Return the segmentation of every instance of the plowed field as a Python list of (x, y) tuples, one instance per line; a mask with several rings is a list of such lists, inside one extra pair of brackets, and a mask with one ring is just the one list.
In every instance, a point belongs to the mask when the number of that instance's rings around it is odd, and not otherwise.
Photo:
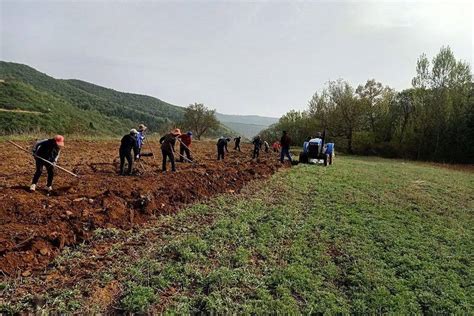
[[(118, 176), (118, 141), (70, 141), (62, 153), (58, 164), (78, 174), (77, 179), (57, 169), (53, 186), (55, 191), (49, 196), (45, 192), (46, 171), (44, 171), (36, 192), (31, 194), (28, 190), (34, 170), (34, 165), (32, 157), (5, 142), (0, 144), (0, 270), (4, 275), (12, 277), (19, 275), (27, 276), (45, 268), (61, 251), (66, 246), (73, 246), (88, 240), (96, 228), (112, 228), (127, 229), (145, 224), (161, 214), (169, 214), (177, 211), (185, 205), (225, 192), (233, 193), (238, 191), (249, 181), (270, 176), (281, 166), (277, 161), (275, 154), (262, 152), (259, 162), (251, 160), (251, 145), (242, 145), (242, 153), (231, 150), (224, 161), (216, 161), (216, 149), (214, 143), (202, 142), (194, 142), (192, 148), (198, 164), (178, 163), (176, 173), (161, 173), (161, 155), (158, 144), (150, 144), (155, 156), (142, 158), (142, 164), (134, 163), (135, 174), (131, 176)], [(18, 142), (22, 146), (29, 149), (31, 142)]]

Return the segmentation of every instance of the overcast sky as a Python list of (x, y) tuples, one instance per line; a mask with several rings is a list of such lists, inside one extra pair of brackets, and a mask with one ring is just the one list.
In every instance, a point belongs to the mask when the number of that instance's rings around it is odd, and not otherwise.
[(248, 2), (226, 1), (25, 1), (12, 1), (0, 0), (0, 56), (1, 60), (24, 63), (57, 78), (77, 78), (118, 90), (151, 95), (171, 103), (184, 106), (199, 101), (226, 114), (257, 114), (277, 117), (292, 109), (304, 109), (313, 93), (320, 90), (328, 80), (343, 78), (356, 85), (373, 78), (397, 89), (409, 88), (418, 56), (424, 52), (430, 57), (434, 56), (442, 45), (449, 45), (457, 58), (473, 63), (473, 5), (471, 1), (458, 2), (410, 1), (305, 1), (301, 2), (263, 1)]

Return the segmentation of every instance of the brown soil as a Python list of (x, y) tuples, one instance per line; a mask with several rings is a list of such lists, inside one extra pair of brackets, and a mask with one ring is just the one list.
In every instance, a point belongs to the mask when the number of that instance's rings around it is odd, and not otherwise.
[[(47, 172), (44, 172), (36, 192), (31, 194), (28, 190), (34, 169), (33, 158), (4, 142), (0, 144), (0, 272), (9, 277), (21, 276), (25, 277), (44, 269), (61, 251), (66, 246), (72, 246), (90, 239), (96, 228), (111, 228), (128, 229), (142, 225), (156, 216), (175, 212), (185, 205), (225, 192), (236, 193), (249, 181), (267, 177), (275, 172), (280, 166), (274, 154), (262, 153), (259, 163), (250, 159), (251, 151), (250, 146), (243, 145), (243, 153), (231, 151), (226, 157), (225, 161), (216, 161), (215, 143), (194, 143), (192, 148), (199, 164), (177, 163), (178, 172), (161, 174), (161, 155), (157, 144), (152, 144), (156, 157), (147, 157), (142, 159), (145, 170), (138, 164), (133, 165), (138, 174), (131, 176), (118, 176), (118, 141), (97, 142), (87, 141), (69, 141), (61, 154), (60, 165), (80, 175), (80, 178), (74, 178), (63, 172), (57, 171), (53, 186), (55, 190), (49, 197), (44, 190)], [(28, 147), (31, 143), (19, 142), (24, 147)]]

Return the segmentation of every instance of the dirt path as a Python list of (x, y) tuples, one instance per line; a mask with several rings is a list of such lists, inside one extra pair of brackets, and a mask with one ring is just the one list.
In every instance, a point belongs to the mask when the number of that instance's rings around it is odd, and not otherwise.
[(7, 112), (20, 113), (35, 114), (39, 115), (44, 113), (41, 112), (35, 111), (22, 110), (18, 109), (8, 109), (0, 108), (0, 111), (3, 112)]
[[(215, 162), (215, 143), (194, 143), (193, 148), (200, 164), (195, 166), (188, 163), (178, 164), (178, 173), (162, 174), (159, 170), (161, 157), (152, 158), (148, 157), (142, 161), (147, 171), (140, 176), (120, 177), (116, 173), (118, 167), (117, 142), (97, 142), (75, 141), (69, 142), (61, 155), (61, 165), (80, 175), (79, 180), (58, 172), (54, 182), (55, 192), (50, 198), (41, 189), (33, 194), (27, 191), (34, 170), (31, 158), (6, 143), (0, 143), (0, 204), (0, 269), (5, 278), (27, 277), (42, 270), (57, 257), (65, 246), (71, 246), (90, 240), (98, 228), (136, 229), (160, 215), (173, 213), (188, 204), (225, 192), (238, 192), (248, 181), (268, 177), (280, 167), (274, 155), (264, 155), (259, 163), (250, 160), (250, 146), (243, 146), (244, 153), (232, 152), (227, 156), (225, 162)], [(45, 178), (44, 174), (39, 184), (44, 186)], [(156, 143), (153, 147), (155, 153), (159, 152)], [(105, 245), (101, 248), (106, 249), (112, 245)], [(20, 143), (25, 147), (30, 144)], [(75, 274), (80, 276), (82, 272)]]

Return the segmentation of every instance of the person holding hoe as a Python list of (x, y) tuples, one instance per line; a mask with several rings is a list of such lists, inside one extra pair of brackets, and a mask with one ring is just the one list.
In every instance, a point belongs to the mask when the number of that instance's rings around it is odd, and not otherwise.
[(178, 140), (180, 143), (180, 160), (178, 161), (183, 162), (185, 157), (186, 158), (188, 159), (186, 161), (192, 162), (193, 160), (192, 156), (191, 155), (190, 147), (192, 142), (192, 137), (193, 133), (189, 130), (188, 132), (179, 136), (178, 135)]
[(133, 161), (131, 153), (132, 149), (133, 149), (135, 159), (138, 155), (139, 149), (137, 142), (137, 137), (138, 131), (135, 129), (131, 129), (129, 134), (125, 135), (121, 140), (121, 145), (119, 150), (120, 164), (120, 170), (119, 175), (125, 175), (124, 170), (125, 159), (127, 160), (128, 166), (126, 175), (130, 175), (132, 172)]
[[(52, 186), (54, 175), (54, 167), (58, 160), (61, 148), (65, 147), (64, 146), (64, 137), (60, 135), (56, 135), (54, 138), (50, 139), (43, 140), (36, 143), (33, 149), (33, 154), (35, 158), (36, 171), (33, 177), (31, 186), (30, 187), (30, 191), (33, 192), (35, 191), (39, 179), (42, 173), (43, 167), (46, 167), (47, 173), (47, 186), (46, 188), (49, 194), (52, 190)], [(51, 162), (50, 164), (43, 160)]]
[(218, 139), (218, 140), (216, 145), (218, 154), (217, 160), (224, 160), (224, 158), (225, 152), (229, 152), (227, 148), (227, 145), (229, 141), (230, 143), (230, 138), (222, 136)]
[(240, 144), (241, 140), (241, 136), (237, 136), (239, 137), (234, 138), (234, 141), (235, 145), (234, 150), (238, 150), (239, 152), (241, 151)]
[(177, 128), (165, 135), (160, 139), (161, 148), (163, 160), (162, 161), (162, 172), (165, 173), (166, 171), (166, 163), (167, 157), (168, 157), (171, 163), (172, 172), (176, 172), (175, 163), (174, 149), (177, 138), (181, 135), (181, 132), (179, 128)]
[(135, 158), (136, 160), (140, 158), (141, 150), (144, 143), (145, 137), (145, 132), (147, 129), (147, 128), (144, 124), (140, 124), (138, 127), (138, 132), (136, 137), (138, 150), (137, 155), (136, 153)]

